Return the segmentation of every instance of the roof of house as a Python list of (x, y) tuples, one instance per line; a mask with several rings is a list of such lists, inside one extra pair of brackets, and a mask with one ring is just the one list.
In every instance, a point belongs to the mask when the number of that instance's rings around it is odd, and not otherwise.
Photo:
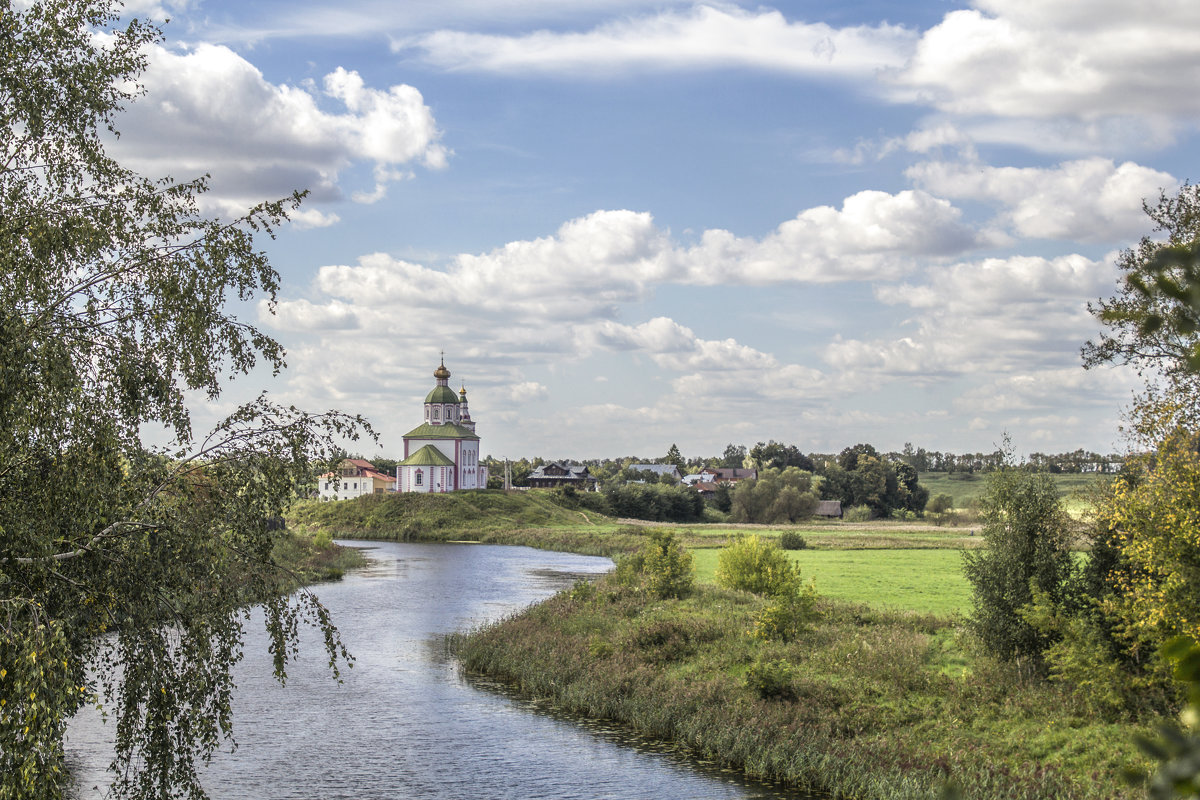
[(820, 516), (842, 516), (841, 501), (837, 500), (824, 500), (819, 502), (813, 515)]
[(630, 464), (628, 469), (638, 471), (651, 471), (659, 475), (666, 474), (670, 474), (679, 475), (678, 470), (676, 466), (672, 464)]
[(466, 428), (453, 423), (446, 423), (439, 425), (424, 423), (403, 436), (404, 439), (465, 439), (478, 440), (480, 437)]
[[(551, 462), (537, 467), (530, 473), (529, 479), (579, 480), (588, 479), (596, 480), (589, 474), (587, 466), (576, 465), (564, 462)], [(549, 467), (559, 467), (565, 474), (546, 474), (545, 470)]]
[(454, 466), (454, 462), (433, 445), (425, 445), (397, 465), (400, 466)]
[(719, 481), (736, 481), (746, 479), (757, 479), (757, 470), (752, 468), (716, 468)]

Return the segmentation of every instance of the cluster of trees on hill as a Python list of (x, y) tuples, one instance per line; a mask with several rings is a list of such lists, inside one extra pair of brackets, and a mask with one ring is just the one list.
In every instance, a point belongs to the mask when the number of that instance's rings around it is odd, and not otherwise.
[[(845, 508), (862, 507), (872, 516), (884, 518), (906, 513), (920, 514), (924, 509), (930, 493), (919, 485), (917, 471), (907, 463), (881, 454), (870, 444), (857, 444), (834, 456), (809, 457), (793, 446), (772, 441), (759, 443), (750, 449), (730, 444), (721, 458), (709, 459), (694, 470), (709, 466), (721, 466), (731, 461), (760, 464), (757, 479), (743, 479), (734, 486), (721, 482), (707, 504), (738, 522), (793, 522), (811, 517), (820, 500), (839, 500)], [(679, 486), (676, 478), (632, 467), (640, 463), (673, 463), (664, 459), (646, 462), (631, 458), (619, 460), (585, 461), (608, 501), (606, 513), (652, 520), (692, 521), (702, 517), (704, 503), (693, 489)], [(528, 485), (528, 474), (544, 461), (539, 459), (509, 462), (514, 486)], [(489, 489), (502, 487), (503, 463), (489, 459)]]

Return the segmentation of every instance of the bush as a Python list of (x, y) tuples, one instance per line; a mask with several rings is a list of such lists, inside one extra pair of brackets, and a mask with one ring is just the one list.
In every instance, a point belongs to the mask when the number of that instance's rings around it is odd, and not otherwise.
[(676, 538), (673, 531), (659, 529), (650, 532), (650, 540), (640, 550), (619, 557), (612, 578), (619, 584), (634, 587), (644, 586), (658, 598), (681, 598), (690, 593), (694, 580), (693, 556)]
[(802, 535), (795, 531), (785, 531), (781, 534), (780, 541), (780, 546), (785, 550), (800, 550), (807, 548), (807, 543)]
[(779, 546), (756, 535), (740, 537), (719, 552), (715, 578), (717, 583), (727, 588), (738, 589), (764, 595), (777, 596), (795, 592), (799, 586), (800, 576), (798, 567), (790, 561)]
[(791, 700), (796, 698), (795, 684), (796, 672), (793, 666), (785, 660), (763, 661), (755, 661), (748, 669), (745, 678), (746, 687), (753, 690), (763, 699), (786, 699)]
[(657, 530), (651, 533), (651, 541), (643, 548), (644, 572), (649, 576), (649, 590), (660, 598), (674, 597), (679, 599), (690, 593), (694, 581), (693, 556), (675, 537), (674, 532), (667, 530)]
[(866, 505), (858, 505), (844, 511), (843, 516), (843, 520), (847, 522), (863, 522), (870, 521), (873, 516), (871, 508)]
[(1021, 610), (1033, 602), (1035, 592), (1045, 598), (1044, 604), (1058, 606), (1062, 604), (1065, 588), (1074, 568), (1070, 546), (1070, 521), (1062, 507), (1056, 486), (1048, 474), (1029, 472), (1008, 467), (989, 474), (982, 502), (986, 549), (964, 552), (964, 574), (973, 587), (973, 611), (967, 624), (991, 654), (1007, 660), (1028, 657), (1040, 662), (1043, 651), (1055, 640), (1054, 635), (1040, 631), (1022, 617)]
[(927, 513), (942, 514), (951, 510), (954, 506), (953, 496), (943, 493), (935, 496), (931, 499), (925, 509)]
[(777, 640), (785, 642), (790, 642), (809, 629), (811, 623), (820, 618), (816, 607), (817, 595), (814, 587), (811, 583), (788, 594), (780, 596), (772, 603), (764, 607), (756, 617), (751, 635), (755, 638), (767, 641)]

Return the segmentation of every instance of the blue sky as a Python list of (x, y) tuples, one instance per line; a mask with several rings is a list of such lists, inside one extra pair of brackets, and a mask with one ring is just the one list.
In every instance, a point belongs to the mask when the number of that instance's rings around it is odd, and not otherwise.
[(1191, 2), (876, 2), (747, 4), (622, 0), (439, 0), (435, 2), (154, 2), (135, 0), (126, 11), (172, 19), (143, 79), (147, 95), (126, 113), (115, 154), (148, 175), (213, 174), (207, 209), (229, 215), (257, 200), (310, 189), (302, 210), (267, 248), (284, 280), (279, 305), (238, 308), (287, 346), (289, 369), (278, 378), (257, 374), (239, 379), (216, 406), (197, 408), (199, 424), (267, 385), (277, 398), (314, 410), (333, 407), (367, 416), (382, 436), (376, 455), (399, 454), (402, 434), (416, 424), (442, 350), (456, 386), (465, 382), (486, 453), (505, 457), (661, 456), (673, 441), (687, 457), (772, 438), (823, 453), (866, 440), (883, 449), (991, 450), (1007, 431), (1018, 451), (1121, 450), (1120, 413), (1139, 382), (1127, 369), (1082, 370), (1078, 348), (1098, 330), (1085, 304), (1116, 289), (1114, 255), (1150, 231), (1141, 203), (1196, 177), (1200, 7)]

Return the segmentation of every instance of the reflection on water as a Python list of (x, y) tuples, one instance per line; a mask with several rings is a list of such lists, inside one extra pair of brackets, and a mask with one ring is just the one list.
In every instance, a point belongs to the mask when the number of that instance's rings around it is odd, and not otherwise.
[[(571, 584), (576, 578), (605, 572), (612, 564), (605, 559), (503, 546), (388, 543), (371, 547), (372, 564), (337, 583), (316, 587), (357, 661), (338, 684), (329, 677), (318, 638), (308, 633), (301, 660), (291, 667), (286, 689), (275, 683), (259, 619), (249, 625), (246, 659), (238, 665), (235, 713), (236, 754), (218, 753), (203, 780), (213, 798), (796, 798), (801, 796), (767, 785), (744, 781), (738, 775), (695, 761), (668, 744), (641, 739), (616, 726), (568, 715), (480, 678), (463, 676), (445, 654), (444, 635), (497, 619)], [(102, 797), (106, 783), (103, 771), (111, 756), (110, 737), (95, 712), (83, 712), (70, 724), (68, 750), (81, 798)]]

